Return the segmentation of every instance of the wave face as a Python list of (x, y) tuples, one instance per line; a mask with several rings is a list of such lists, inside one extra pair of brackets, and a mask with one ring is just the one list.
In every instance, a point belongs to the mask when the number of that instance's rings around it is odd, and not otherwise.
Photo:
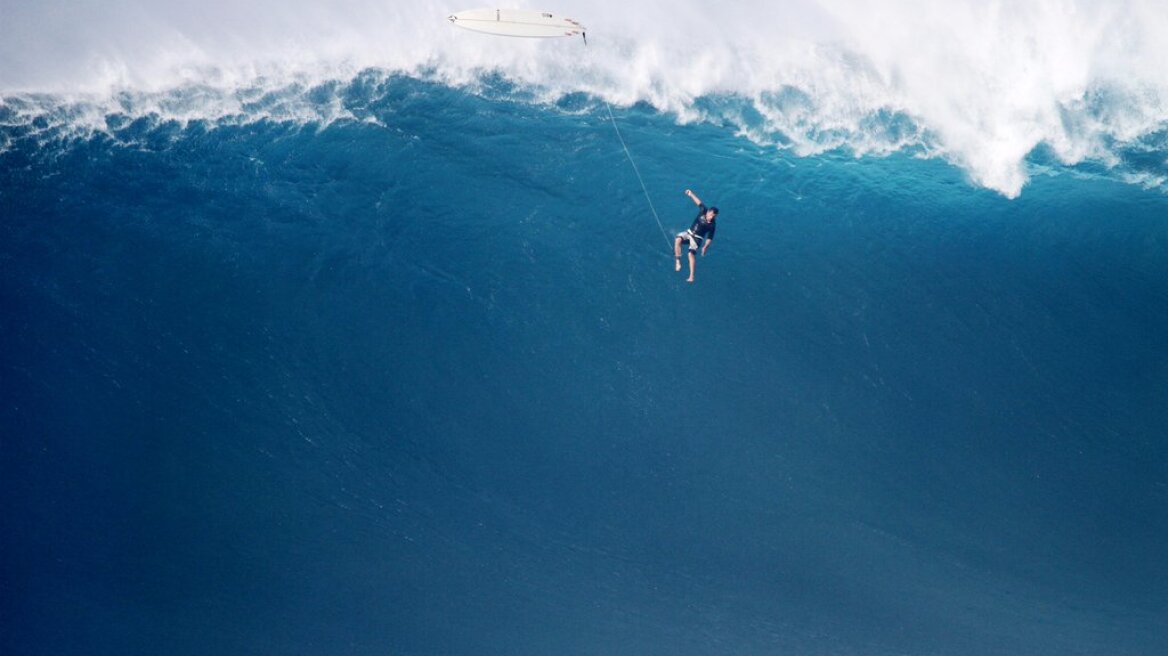
[(1168, 241), (1164, 194), (1097, 175), (1041, 174), (1017, 200), (971, 185), (948, 163), (901, 154), (859, 159), (838, 151), (810, 157), (756, 144), (710, 122), (683, 124), (643, 103), (613, 113), (667, 230), (684, 229), (694, 214), (685, 187), (722, 208), (721, 229), (692, 286), (683, 283), (601, 100), (579, 93), (540, 103), (527, 86), (498, 74), (474, 80), (474, 89), (372, 70), (344, 82), (228, 93), (208, 87), (114, 97), (123, 110), (36, 96), (7, 104), (0, 157), (0, 452), (2, 652), (72, 654), (338, 653), (369, 654), (1163, 654), (1168, 650), (1168, 478)]
[(838, 150), (858, 155), (900, 153), (941, 158), (963, 169), (973, 182), (1014, 198), (1045, 163), (1112, 171), (1118, 178), (1163, 189), (1168, 171), (1168, 53), (1168, 15), (1158, 0), (1035, 0), (1022, 4), (976, 0), (868, 2), (862, 0), (744, 1), (711, 14), (706, 4), (648, 0), (630, 5), (610, 0), (561, 2), (553, 9), (588, 24), (590, 44), (495, 38), (458, 30), (443, 19), (453, 8), (438, 2), (391, 3), (355, 0), (336, 2), (152, 2), (116, 0), (111, 2), (27, 3), (6, 7), (0, 35), (0, 89), (7, 103), (43, 92), (116, 109), (129, 94), (153, 94), (195, 87), (226, 99), (226, 104), (199, 107), (203, 119), (234, 109), (231, 98), (243, 90), (348, 80), (368, 67), (467, 85), (489, 70), (529, 88), (547, 100), (582, 91), (624, 106), (644, 101), (682, 122), (705, 121), (805, 157)]

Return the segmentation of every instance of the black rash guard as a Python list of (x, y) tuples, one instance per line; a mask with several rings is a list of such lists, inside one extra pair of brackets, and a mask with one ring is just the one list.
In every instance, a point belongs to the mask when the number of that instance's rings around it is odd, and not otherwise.
[(714, 238), (716, 229), (716, 218), (709, 220), (705, 219), (708, 209), (704, 204), (700, 204), (698, 214), (688, 231), (699, 239), (707, 239), (711, 240)]

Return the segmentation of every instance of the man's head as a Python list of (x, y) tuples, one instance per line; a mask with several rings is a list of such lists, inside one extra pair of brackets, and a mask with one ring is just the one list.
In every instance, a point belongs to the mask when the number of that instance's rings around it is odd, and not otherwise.
[(718, 215), (719, 211), (717, 207), (709, 207), (706, 213), (706, 219), (710, 220), (714, 219)]

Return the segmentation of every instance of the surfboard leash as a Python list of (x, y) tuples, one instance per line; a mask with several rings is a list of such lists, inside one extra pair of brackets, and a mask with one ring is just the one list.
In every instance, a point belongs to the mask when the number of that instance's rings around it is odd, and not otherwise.
[(609, 117), (627, 158), (639, 182), (645, 197), (655, 219), (667, 244), (667, 249), (672, 249), (672, 243), (656, 211), (644, 181), (624, 139), (620, 131), (614, 115), (608, 102), (602, 98), (608, 113)]

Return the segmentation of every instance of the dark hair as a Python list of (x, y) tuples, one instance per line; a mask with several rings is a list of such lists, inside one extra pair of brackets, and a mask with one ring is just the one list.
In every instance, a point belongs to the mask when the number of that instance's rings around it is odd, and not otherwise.
[(719, 209), (716, 207), (710, 207), (709, 206), (708, 211), (712, 211), (715, 215), (719, 215)]

